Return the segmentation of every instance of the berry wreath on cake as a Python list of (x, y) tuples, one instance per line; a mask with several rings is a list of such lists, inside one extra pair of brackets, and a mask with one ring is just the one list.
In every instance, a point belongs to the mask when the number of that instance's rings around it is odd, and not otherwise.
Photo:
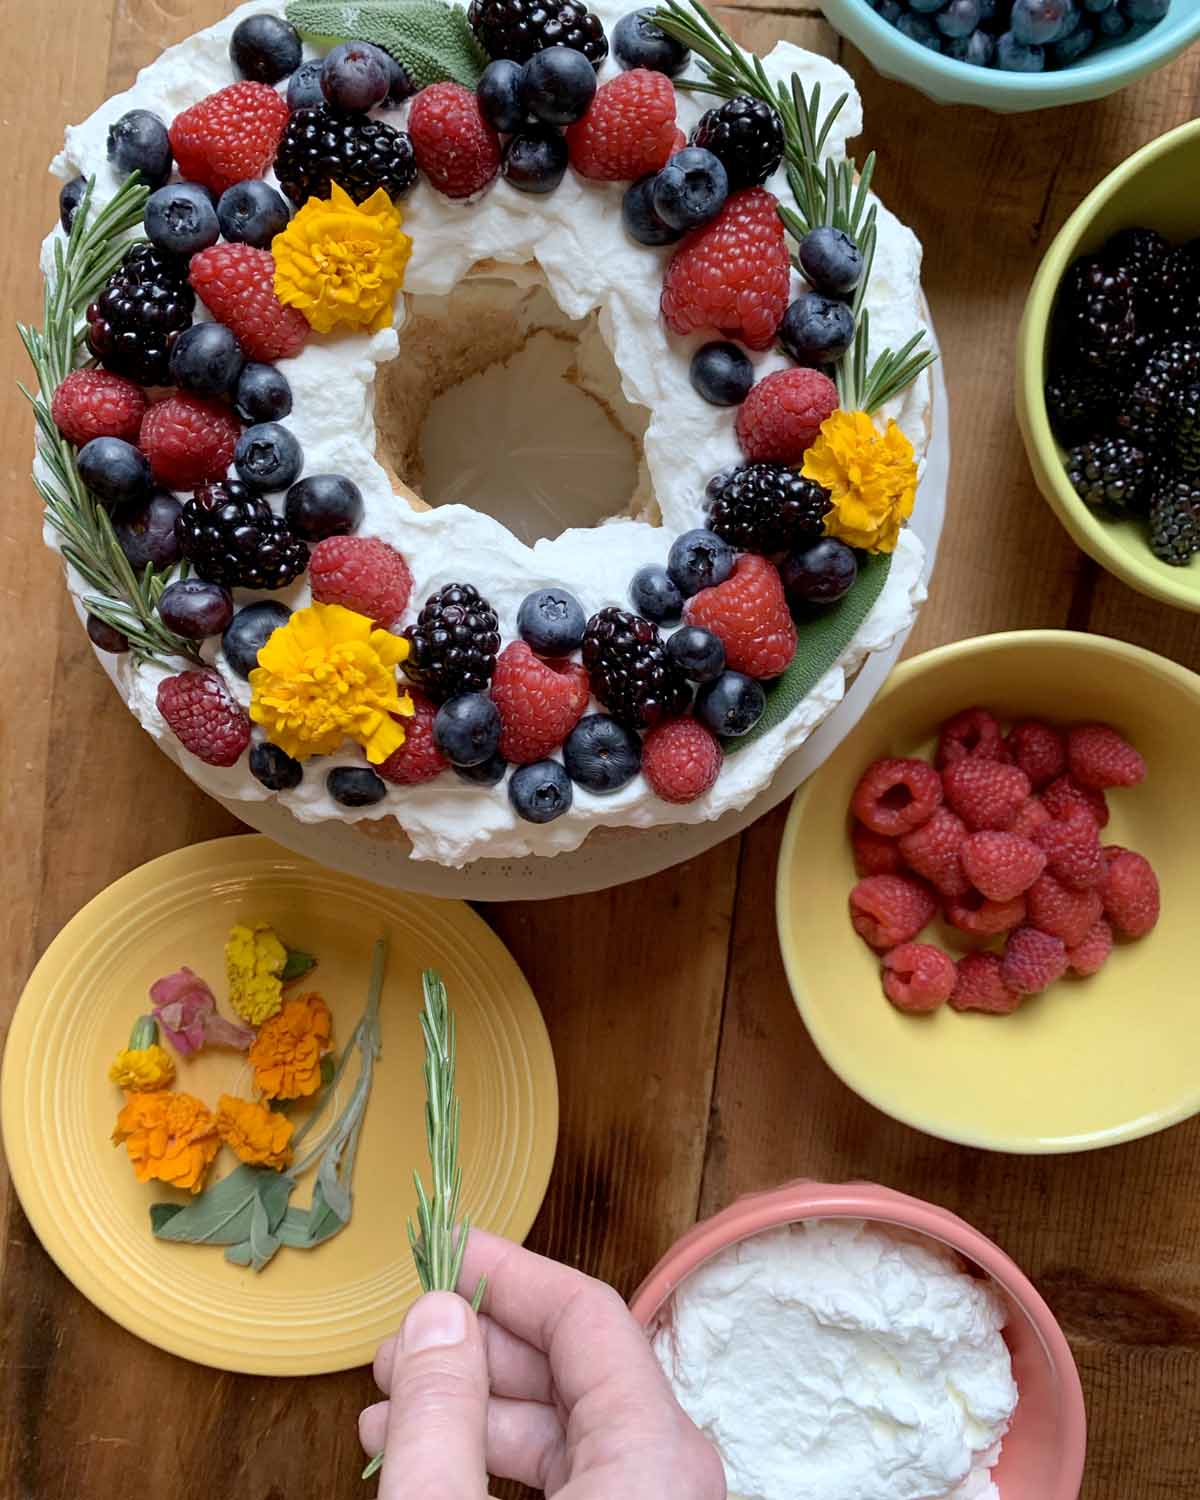
[[(923, 597), (921, 544), (907, 527), (930, 434), (931, 387), (916, 238), (879, 203), (844, 148), (862, 123), (851, 79), (831, 62), (781, 42), (764, 60), (739, 50), (699, 6), (630, 12), (568, 0), (475, 0), (468, 12), (435, 0), (249, 4), (167, 52), (65, 138), (60, 224), (44, 243), (45, 326), (21, 330), (38, 376), (36, 482), (87, 633), (134, 715), (201, 787), (230, 802), (275, 798), (300, 821), (347, 820), (445, 865), (573, 850), (593, 831), (704, 821), (746, 805), (840, 701), (857, 666), (908, 628)], [(526, 544), (483, 509), (421, 496), (421, 424), (439, 392), (515, 356), (540, 329), (575, 341), (570, 378), (627, 432), (638, 458), (636, 485), (603, 522)]]

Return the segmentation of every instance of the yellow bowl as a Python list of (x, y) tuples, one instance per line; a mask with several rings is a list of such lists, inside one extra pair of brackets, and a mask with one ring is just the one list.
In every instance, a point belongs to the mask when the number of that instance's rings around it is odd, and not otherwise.
[[(1026, 1153), (1066, 1152), (1114, 1144), (1157, 1131), (1200, 1111), (1200, 1053), (1193, 917), (1200, 900), (1200, 808), (1195, 795), (1195, 746), (1200, 737), (1200, 676), (1147, 651), (1107, 638), (1061, 631), (1029, 631), (975, 638), (923, 654), (898, 667), (864, 719), (795, 797), (781, 847), (777, 878), (777, 919), (785, 967), (797, 1006), (822, 1056), (849, 1087), (893, 1118), (938, 1137), (988, 1149)], [(1102, 971), (1090, 979), (1065, 979), (1006, 1018), (942, 1009), (927, 1018), (903, 1015), (882, 994), (879, 960), (851, 928), (846, 900), (855, 880), (847, 808), (859, 775), (879, 756), (930, 753), (939, 723), (976, 702), (1009, 719), (1033, 715), (1063, 723), (1099, 719), (1127, 733), (1146, 757), (1149, 775), (1141, 787), (1109, 794), (1112, 817), (1104, 839), (1144, 852), (1159, 873), (1164, 905), (1158, 928), (1139, 942), (1120, 944)]]
[(1035, 277), (1021, 322), (1017, 358), (1016, 413), (1038, 488), (1076, 543), (1102, 566), (1136, 590), (1177, 607), (1200, 612), (1200, 556), (1182, 568), (1160, 562), (1149, 549), (1145, 528), (1139, 521), (1106, 521), (1081, 501), (1068, 480), (1063, 463), (1064, 451), (1052, 433), (1044, 397), (1049, 328), (1058, 287), (1067, 268), (1078, 256), (1097, 250), (1118, 229), (1134, 226), (1154, 227), (1176, 242), (1200, 236), (1200, 201), (1188, 186), (1200, 180), (1200, 118), (1163, 135), (1131, 156), (1099, 183), (1067, 221), (1051, 245)]

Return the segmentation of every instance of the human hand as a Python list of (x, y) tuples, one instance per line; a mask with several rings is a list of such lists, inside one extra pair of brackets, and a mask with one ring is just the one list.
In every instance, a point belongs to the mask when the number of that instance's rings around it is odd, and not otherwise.
[(488, 1474), (517, 1480), (562, 1500), (723, 1500), (727, 1491), (720, 1457), (678, 1405), (644, 1335), (615, 1291), (603, 1283), (482, 1231), (470, 1232), (460, 1287), (470, 1291), (487, 1276), (486, 1314), (477, 1318), (462, 1296), (431, 1292), (412, 1306), (400, 1334), (381, 1346), (374, 1364), (376, 1383), (389, 1399), (363, 1410), (358, 1424), (363, 1447), (372, 1457), (386, 1447), (378, 1500), (409, 1500), (418, 1495), (444, 1500), (486, 1500)]

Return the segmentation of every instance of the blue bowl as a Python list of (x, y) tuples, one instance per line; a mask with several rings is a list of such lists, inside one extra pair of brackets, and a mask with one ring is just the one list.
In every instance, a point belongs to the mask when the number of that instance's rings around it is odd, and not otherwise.
[(1127, 86), (1171, 60), (1200, 36), (1200, 0), (1174, 0), (1166, 17), (1157, 23), (1136, 26), (1123, 38), (1102, 45), (1064, 69), (1038, 74), (1014, 74), (955, 61), (909, 40), (874, 10), (868, 0), (822, 0), (823, 10), (832, 27), (854, 44), (884, 77), (907, 83), (938, 103), (975, 105), (999, 112), (1021, 112), (1097, 99)]

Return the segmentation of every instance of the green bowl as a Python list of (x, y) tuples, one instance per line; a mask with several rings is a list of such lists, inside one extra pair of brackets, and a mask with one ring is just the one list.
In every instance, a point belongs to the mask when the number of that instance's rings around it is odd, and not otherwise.
[(1200, 118), (1167, 133), (1133, 155), (1100, 182), (1063, 226), (1044, 258), (1033, 283), (1022, 320), (1017, 349), (1016, 414), (1037, 486), (1076, 543), (1101, 565), (1137, 591), (1184, 609), (1200, 612), (1200, 556), (1182, 568), (1160, 562), (1150, 551), (1144, 526), (1135, 521), (1106, 521), (1079, 500), (1064, 469), (1064, 451), (1052, 432), (1044, 398), (1049, 327), (1057, 290), (1067, 268), (1076, 257), (1097, 250), (1118, 228), (1151, 226), (1176, 242), (1200, 236)]

